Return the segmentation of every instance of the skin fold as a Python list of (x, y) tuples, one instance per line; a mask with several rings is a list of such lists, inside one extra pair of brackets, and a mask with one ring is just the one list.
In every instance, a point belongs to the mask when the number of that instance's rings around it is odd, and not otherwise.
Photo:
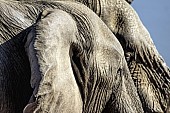
[[(44, 112), (55, 113), (111, 113), (118, 112), (123, 113), (162, 112), (166, 112), (168, 103), (168, 93), (170, 84), (169, 69), (165, 64), (155, 47), (148, 32), (143, 25), (136, 13), (126, 1), (122, 0), (111, 0), (107, 1), (96, 1), (92, 2), (82, 1), (77, 1), (84, 4), (93, 10), (99, 17), (96, 16), (93, 12), (83, 5), (79, 3), (67, 2), (21, 2), (0, 2), (0, 8), (1, 14), (0, 45), (2, 67), (0, 71), (0, 79), (4, 85), (1, 85), (0, 93), (2, 96), (0, 97), (1, 113), (19, 113), (24, 109), (24, 113), (32, 111), (42, 113)], [(16, 83), (22, 83), (17, 86)], [(103, 19), (103, 23), (99, 18)], [(13, 96), (16, 98), (8, 98)], [(14, 88), (16, 90), (10, 90)]]

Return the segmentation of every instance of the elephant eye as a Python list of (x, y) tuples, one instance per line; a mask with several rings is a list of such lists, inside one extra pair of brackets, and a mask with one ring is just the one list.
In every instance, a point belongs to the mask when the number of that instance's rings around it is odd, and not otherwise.
[(127, 61), (129, 61), (132, 55), (132, 53), (131, 52), (127, 52), (126, 54), (125, 52), (125, 57)]

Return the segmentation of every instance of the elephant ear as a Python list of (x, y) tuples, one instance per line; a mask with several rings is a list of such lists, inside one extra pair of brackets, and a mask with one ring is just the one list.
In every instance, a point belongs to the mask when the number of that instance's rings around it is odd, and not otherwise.
[[(150, 36), (150, 35), (146, 29), (143, 25), (135, 11), (129, 6), (126, 6), (119, 11), (124, 11), (124, 15), (119, 16), (118, 20), (122, 20), (121, 21), (122, 24), (118, 27), (118, 32), (114, 31), (114, 28), (113, 31), (120, 42), (124, 50), (127, 63), (132, 77), (135, 85), (137, 87), (138, 93), (142, 102), (144, 111), (149, 113), (156, 112), (165, 112), (167, 108), (168, 104), (168, 96), (167, 96), (170, 90), (170, 71), (166, 64), (159, 53), (158, 52)], [(131, 12), (128, 15), (127, 12)]]
[[(151, 112), (165, 112), (167, 108), (167, 101), (169, 97), (168, 96), (170, 89), (170, 73), (169, 69), (166, 65), (162, 58), (158, 53), (155, 47), (150, 44), (150, 42), (147, 42), (139, 39), (141, 43), (134, 48), (133, 48), (133, 44), (128, 46), (132, 47), (130, 48), (133, 52), (132, 53), (130, 52), (129, 51), (125, 53), (126, 57), (126, 58), (130, 72), (136, 87), (137, 87), (138, 91), (138, 93), (143, 104), (145, 110)], [(148, 37), (146, 38), (151, 38), (149, 37)], [(126, 51), (129, 49), (125, 50)]]

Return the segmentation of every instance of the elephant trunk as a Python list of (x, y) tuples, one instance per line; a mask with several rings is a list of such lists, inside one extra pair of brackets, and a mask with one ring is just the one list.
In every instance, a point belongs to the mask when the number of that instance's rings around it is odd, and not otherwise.
[[(76, 39), (75, 34), (76, 33), (75, 24), (71, 17), (66, 13), (60, 10), (49, 11), (45, 10), (41, 16), (41, 20), (37, 22), (37, 23), (33, 29), (29, 34), (27, 40), (28, 46), (26, 49), (29, 55), (29, 59), (31, 64), (32, 72), (32, 76), (31, 83), (34, 89), (34, 95), (39, 104), (35, 110), (36, 111), (60, 112), (61, 113), (82, 113), (82, 101), (80, 93), (72, 70), (70, 58), (70, 46), (72, 42)], [(30, 104), (25, 110), (25, 112), (30, 109), (28, 108), (34, 104)], [(68, 25), (74, 29), (68, 29), (67, 27)], [(30, 42), (29, 39), (33, 39)]]

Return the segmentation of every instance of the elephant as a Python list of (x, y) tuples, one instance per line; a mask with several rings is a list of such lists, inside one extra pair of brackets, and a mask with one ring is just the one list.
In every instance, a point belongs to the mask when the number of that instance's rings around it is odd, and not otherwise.
[[(21, 49), (22, 54), (14, 53), (20, 57), (25, 55), (25, 59), (20, 59), (18, 66), (24, 65), (21, 61), (26, 59), (28, 60), (27, 65), (30, 65), (31, 70), (28, 69), (31, 76), (31, 85), (33, 89), (32, 94), (26, 89), (24, 94), (19, 94), (28, 98), (23, 100), (29, 101), (28, 97), (31, 97), (30, 102), (23, 111), (26, 112), (31, 111), (28, 107), (35, 108), (32, 112), (71, 113), (88, 113), (93, 112), (97, 113), (113, 111), (122, 112), (143, 112), (143, 108), (129, 72), (127, 66), (122, 48), (119, 42), (106, 25), (89, 9), (83, 5), (70, 2), (57, 2), (55, 3), (58, 8), (52, 10), (47, 8), (44, 9), (33, 25), (29, 27), (30, 21), (24, 21), (26, 24), (21, 23), (23, 17), (30, 19), (27, 13), (22, 14), (24, 5), (21, 6), (17, 3), (9, 4), (4, 2), (0, 4), (2, 7), (1, 12), (7, 11), (2, 17), (7, 16), (14, 17), (10, 25), (14, 25), (16, 21), (24, 26), (14, 26), (14, 28), (9, 27), (15, 32), (10, 35), (14, 35), (10, 40), (8, 34), (8, 33), (2, 35), (1, 46), (3, 54), (1, 55), (8, 57), (1, 57), (3, 62), (11, 63), (13, 59), (6, 59), (10, 57), (9, 53), (5, 53), (6, 48), (5, 44), (16, 42), (13, 48), (11, 47), (9, 51), (13, 52), (16, 49)], [(21, 100), (20, 105), (16, 106), (15, 101), (8, 100), (10, 95), (3, 94), (7, 98), (2, 98), (1, 104), (6, 105), (1, 112), (22, 112), (16, 107), (22, 108), (26, 103)], [(10, 10), (10, 5), (13, 7), (20, 7), (21, 11), (18, 15), (14, 10)], [(5, 22), (1, 21), (3, 33), (5, 32)], [(10, 84), (7, 88), (11, 88), (14, 84)], [(21, 88), (31, 88), (25, 85)], [(2, 74), (6, 74), (4, 70), (1, 70)], [(15, 36), (15, 33), (22, 32)], [(9, 64), (5, 66), (3, 67), (8, 68)], [(28, 24), (28, 28), (23, 28)], [(10, 91), (5, 91), (5, 93), (10, 93)], [(34, 14), (38, 14), (35, 10)], [(14, 47), (19, 44), (19, 47)], [(107, 43), (103, 43), (104, 40)], [(27, 59), (26, 54), (29, 58)], [(15, 74), (13, 71), (11, 73)], [(27, 80), (28, 78), (23, 79)], [(25, 93), (29, 93), (29, 95)]]
[[(14, 112), (18, 113), (22, 111), (27, 102), (30, 101), (28, 105), (24, 110), (25, 113), (33, 102), (38, 104), (33, 111), (40, 112), (53, 112), (66, 113), (70, 112), (83, 113), (92, 113), (133, 112), (166, 112), (167, 108), (168, 100), (167, 96), (170, 84), (169, 69), (165, 64), (163, 60), (157, 51), (150, 37), (148, 32), (131, 6), (125, 0), (111, 0), (108, 2), (104, 1), (102, 5), (90, 4), (92, 2), (78, 1), (86, 5), (90, 8), (102, 19), (104, 23), (87, 8), (79, 3), (66, 2), (59, 1), (51, 2), (7, 2), (3, 1), (0, 5), (1, 17), (0, 16), (1, 30), (0, 39), (1, 49), (1, 76), (2, 86), (0, 93), (3, 95), (0, 97), (2, 112)], [(58, 72), (66, 75), (65, 81), (62, 81), (63, 77), (59, 77)], [(103, 91), (99, 91), (100, 88), (106, 89), (108, 94)], [(56, 75), (56, 77), (51, 78), (47, 75)], [(56, 28), (58, 32), (49, 32)], [(51, 36), (51, 33), (56, 36), (58, 40)], [(48, 36), (51, 38), (47, 43), (46, 40)], [(48, 56), (49, 51), (54, 56)], [(31, 78), (31, 87), (28, 85)], [(54, 44), (57, 40), (61, 43)], [(58, 64), (52, 65), (54, 61)], [(54, 20), (60, 23), (53, 23)], [(70, 20), (65, 21), (66, 17)], [(100, 77), (95, 77), (100, 74)], [(114, 76), (119, 77), (114, 79)], [(55, 85), (53, 80), (56, 80)], [(113, 75), (108, 77), (106, 75)], [(114, 83), (108, 83), (112, 81)], [(52, 29), (48, 31), (51, 27)]]
[[(137, 14), (134, 10), (130, 5), (133, 0), (68, 0), (70, 1), (79, 2), (87, 6), (95, 12), (103, 21), (110, 29), (122, 45), (128, 66), (129, 69), (134, 82), (136, 87), (137, 87), (138, 93), (142, 102), (143, 107), (145, 112), (165, 112), (167, 108), (168, 98), (169, 100), (170, 82), (170, 73), (169, 68), (166, 64), (161, 56), (157, 50), (151, 38), (149, 33), (140, 20), (140, 19)], [(69, 1), (67, 0), (58, 0), (61, 1)], [(54, 1), (56, 0), (52, 0), (50, 1)]]

